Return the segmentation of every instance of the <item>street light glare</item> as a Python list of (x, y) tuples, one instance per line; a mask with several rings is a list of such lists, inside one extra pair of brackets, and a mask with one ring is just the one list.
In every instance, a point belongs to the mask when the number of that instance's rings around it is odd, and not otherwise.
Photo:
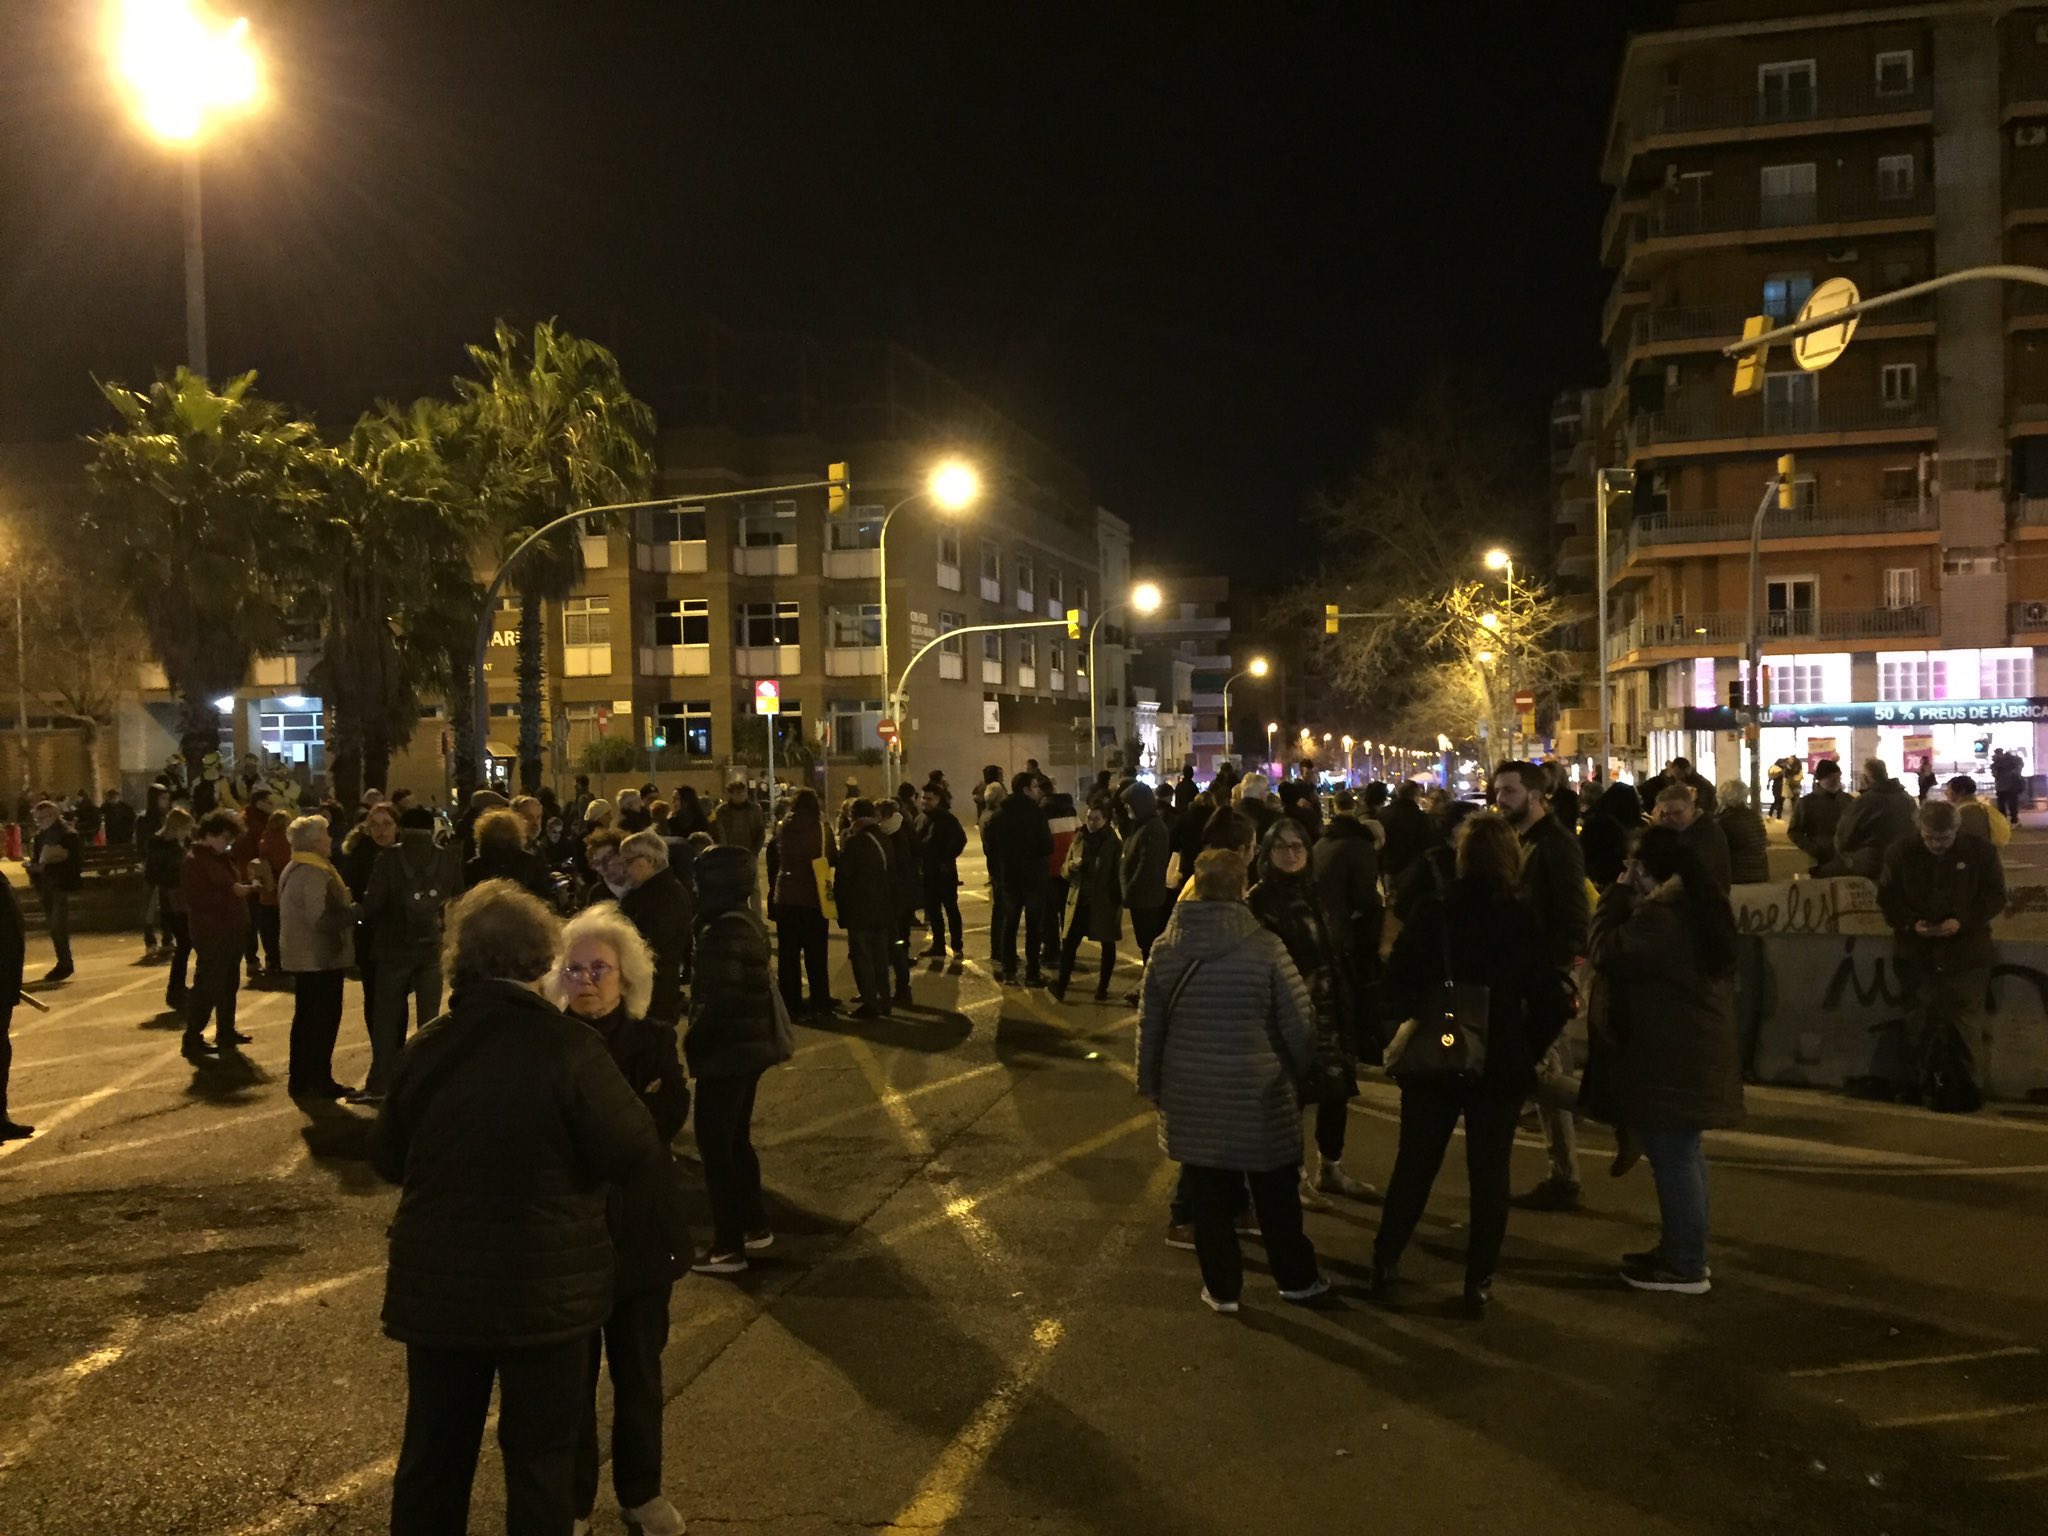
[(1506, 549), (1497, 547), (1487, 551), (1484, 557), (1484, 564), (1489, 569), (1498, 571), (1507, 567), (1511, 560), (1511, 555)]
[(1262, 656), (1252, 658), (1248, 666), (1248, 670), (1252, 676), (1262, 678), (1267, 675), (1270, 669), (1269, 662)]
[(1491, 632), (1498, 633), (1503, 625), (1500, 615), (1494, 612), (1490, 612), (1481, 616), (1478, 622), (1484, 628)]
[(978, 499), (981, 489), (980, 476), (973, 467), (962, 460), (949, 459), (935, 466), (929, 478), (927, 489), (931, 500), (941, 509), (950, 512), (963, 510)]
[(190, 144), (204, 132), (209, 114), (246, 110), (255, 104), (261, 93), (261, 71), (250, 43), (246, 18), (220, 23), (198, 7), (196, 0), (118, 0), (113, 21), (113, 58), (117, 74), (130, 96), (135, 116), (154, 136), (174, 144)]
[(1481, 650), (1476, 653), (1476, 660), (1482, 664), (1492, 664), (1496, 659), (1494, 651), (1489, 650)]
[(1130, 604), (1134, 611), (1142, 615), (1150, 615), (1158, 610), (1163, 600), (1160, 588), (1153, 582), (1144, 582), (1137, 585), (1131, 593)]

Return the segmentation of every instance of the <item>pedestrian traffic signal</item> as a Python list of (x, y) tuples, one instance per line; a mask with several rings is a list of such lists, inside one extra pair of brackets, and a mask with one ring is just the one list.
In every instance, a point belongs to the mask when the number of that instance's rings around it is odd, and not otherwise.
[(828, 487), (828, 515), (836, 517), (844, 513), (848, 507), (849, 485), (848, 463), (843, 462), (829, 464), (827, 478), (831, 483)]
[(1796, 509), (1796, 485), (1795, 480), (1796, 468), (1795, 455), (1786, 454), (1778, 457), (1776, 466), (1778, 482), (1777, 493), (1777, 506), (1780, 511), (1791, 511)]
[(658, 729), (652, 736), (651, 745), (657, 751), (665, 749), (666, 745), (666, 734)]
[(1080, 610), (1076, 608), (1065, 609), (1065, 619), (1068, 638), (1076, 640), (1081, 638)]
[(1335, 635), (1339, 633), (1340, 627), (1340, 615), (1339, 604), (1326, 604), (1324, 611), (1325, 615), (1324, 622), (1326, 635)]
[[(1739, 398), (1757, 394), (1763, 389), (1767, 348), (1759, 346), (1742, 353), (1737, 357), (1732, 395)], [(1745, 320), (1743, 335), (1745, 341), (1753, 340), (1772, 328), (1772, 323), (1767, 316), (1752, 316)]]

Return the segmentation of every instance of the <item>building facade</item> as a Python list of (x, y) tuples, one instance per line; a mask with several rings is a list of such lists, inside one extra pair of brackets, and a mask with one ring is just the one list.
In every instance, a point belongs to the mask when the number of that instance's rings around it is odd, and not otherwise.
[[(1759, 604), (1770, 710), (1757, 747), (1763, 757), (1881, 757), (1896, 770), (1929, 757), (1940, 774), (1978, 769), (1998, 746), (2041, 759), (2037, 663), (2048, 629), (2048, 447), (2048, 309), (2036, 291), (1973, 283), (1869, 316), (1838, 363), (1816, 374), (1774, 355), (1759, 396), (1731, 399), (1732, 363), (1719, 353), (1752, 314), (1791, 319), (1817, 284), (1844, 275), (1871, 296), (1969, 265), (2048, 258), (2048, 10), (1963, 2), (1844, 7), (1722, 3), (1680, 6), (1676, 27), (1635, 36), (1624, 57), (1603, 170), (1614, 192), (1600, 247), (1616, 278), (1601, 321), (1612, 370), (1590, 438), (1601, 462), (1637, 470), (1634, 498), (1617, 503), (1608, 555), (1616, 754), (1651, 768), (1684, 753), (1715, 777), (1747, 776), (1748, 750), (1729, 706), (1731, 686), (1746, 683), (1749, 524), (1781, 453), (1796, 456), (1795, 507), (1765, 513)], [(1591, 487), (1565, 473), (1558, 498), (1566, 549), (1583, 566)]]
[[(1163, 591), (1163, 603), (1155, 615), (1130, 617), (1130, 633), (1144, 653), (1137, 680), (1163, 702), (1181, 686), (1175, 664), (1185, 665), (1186, 684), (1187, 748), (1199, 780), (1206, 783), (1226, 758), (1246, 761), (1226, 734), (1225, 687), (1231, 677), (1245, 666), (1245, 657), (1233, 653), (1231, 581), (1228, 576), (1202, 575), (1186, 570), (1159, 569), (1153, 577)], [(1271, 704), (1258, 696), (1254, 679), (1241, 678), (1231, 687), (1229, 726), (1239, 741), (1263, 741), (1264, 710)], [(1162, 777), (1177, 777), (1181, 765), (1168, 761), (1159, 768)]]

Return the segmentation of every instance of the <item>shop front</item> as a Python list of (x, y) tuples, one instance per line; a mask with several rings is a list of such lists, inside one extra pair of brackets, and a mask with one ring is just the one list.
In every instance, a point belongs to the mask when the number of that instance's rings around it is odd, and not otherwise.
[[(1791, 754), (1811, 766), (1830, 756), (1852, 774), (1864, 758), (1878, 757), (1896, 777), (1911, 780), (1925, 758), (1940, 779), (1964, 773), (1988, 781), (1990, 757), (1999, 749), (2018, 753), (2031, 771), (2038, 760), (2037, 744), (2048, 729), (2048, 696), (2023, 698), (1794, 704), (1765, 709), (1759, 718), (1759, 750), (1765, 765)], [(1685, 724), (1693, 732), (1711, 732), (1728, 747), (1730, 762), (1740, 759), (1745, 774), (1748, 760), (1741, 746), (1741, 724), (1732, 708), (1686, 709)]]

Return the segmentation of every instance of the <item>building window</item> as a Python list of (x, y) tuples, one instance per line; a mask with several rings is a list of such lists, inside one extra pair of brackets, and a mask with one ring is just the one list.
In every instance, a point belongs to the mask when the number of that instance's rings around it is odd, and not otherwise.
[(1001, 563), (999, 547), (993, 543), (983, 541), (980, 551), (980, 594), (985, 601), (999, 602), (1002, 596), (1000, 571)]
[(982, 651), (984, 660), (1000, 663), (1003, 658), (1003, 642), (1001, 633), (985, 632), (982, 638)]
[(1073, 600), (1073, 605), (1084, 617), (1088, 614), (1089, 602), (1089, 589), (1085, 583), (1076, 583)]
[(1880, 494), (1882, 501), (1888, 504), (1916, 503), (1918, 498), (1918, 472), (1916, 467), (1908, 466), (1887, 467), (1880, 471)]
[(1764, 408), (1766, 428), (1773, 431), (1814, 431), (1817, 421), (1818, 374), (1789, 370), (1766, 374)]
[(1765, 316), (1787, 322), (1797, 315), (1811, 294), (1814, 286), (1811, 272), (1773, 274), (1767, 277), (1763, 285), (1762, 308)]
[(1809, 576), (1767, 579), (1765, 584), (1766, 604), (1766, 633), (1773, 637), (1804, 636), (1814, 634), (1817, 599), (1817, 579)]
[[(964, 626), (966, 617), (962, 614), (942, 610), (938, 617), (938, 628), (941, 635), (945, 635)], [(938, 650), (941, 655), (958, 657), (962, 655), (962, 643), (960, 637), (955, 636), (941, 640)]]
[(1875, 89), (1878, 96), (1894, 96), (1911, 94), (1914, 84), (1914, 53), (1908, 50), (1878, 52), (1875, 59)]
[(1766, 227), (1813, 223), (1817, 215), (1817, 162), (1766, 166), (1760, 169), (1760, 223)]
[(1948, 696), (1945, 658), (1931, 658), (1924, 654), (1902, 653), (1879, 659), (1879, 695), (1881, 701), (1945, 700)]
[(661, 701), (656, 706), (656, 727), (667, 739), (669, 750), (680, 749), (687, 757), (706, 759), (712, 757), (712, 724), (711, 705), (709, 701)]
[(1891, 292), (1917, 281), (1915, 274), (1915, 263), (1906, 258), (1892, 258), (1879, 261), (1877, 292)]
[(879, 604), (835, 604), (829, 610), (828, 645), (834, 648), (875, 648), (881, 645), (881, 608)]
[(850, 754), (865, 749), (879, 749), (881, 744), (877, 728), (882, 717), (882, 703), (878, 700), (833, 700), (826, 704), (830, 750), (840, 754)]
[(654, 606), (654, 624), (653, 643), (659, 646), (709, 646), (710, 640), (709, 599), (677, 599), (656, 602)]
[(1758, 115), (1760, 120), (1770, 122), (1803, 120), (1814, 116), (1816, 97), (1816, 64), (1812, 59), (1764, 64), (1758, 68)]
[(324, 718), (319, 709), (259, 711), (259, 740), (264, 752), (287, 763), (306, 764), (317, 769), (324, 768)]
[(1017, 658), (1020, 666), (1035, 667), (1037, 650), (1035, 637), (1027, 634), (1019, 637)]
[(607, 534), (581, 535), (579, 541), (585, 569), (602, 569), (609, 568), (610, 540)]
[(1916, 165), (1914, 156), (1910, 154), (1881, 155), (1877, 161), (1877, 195), (1882, 200), (1899, 200), (1912, 198), (1916, 189)]
[(876, 506), (855, 507), (846, 515), (828, 520), (828, 548), (837, 551), (873, 550), (879, 548), (884, 509)]
[(1017, 605), (1028, 610), (1035, 606), (1035, 573), (1033, 561), (1028, 557), (1020, 556), (1014, 561)]
[(1884, 606), (1889, 609), (1902, 609), (1917, 606), (1919, 602), (1920, 572), (1916, 567), (1886, 568), (1883, 575)]
[(705, 539), (705, 511), (700, 505), (653, 511), (650, 515), (649, 542), (654, 543), (701, 542)]
[(777, 547), (793, 543), (797, 503), (793, 500), (777, 500), (770, 502), (742, 503), (738, 515), (738, 543), (745, 548)]
[(747, 648), (763, 648), (771, 646), (794, 646), (800, 644), (799, 603), (792, 602), (758, 602), (739, 605), (734, 636), (736, 645)]
[(1046, 577), (1045, 596), (1047, 600), (1049, 614), (1056, 610), (1063, 613), (1064, 609), (1064, 585), (1062, 575), (1056, 570), (1048, 570)]
[(1881, 398), (1887, 406), (1911, 405), (1917, 398), (1917, 363), (1884, 364), (1881, 370)]
[(960, 536), (956, 528), (942, 527), (937, 530), (937, 558), (940, 565), (958, 568), (961, 560), (961, 549)]
[(1824, 669), (1819, 665), (1796, 663), (1766, 662), (1766, 668), (1771, 702), (1775, 705), (1810, 704), (1829, 702), (1825, 697)]
[(571, 597), (562, 604), (564, 632), (564, 676), (571, 677), (608, 675), (612, 671), (609, 597)]
[(2033, 655), (2031, 650), (1986, 650), (1980, 654), (1980, 696), (1987, 698), (2027, 698), (2033, 694)]

